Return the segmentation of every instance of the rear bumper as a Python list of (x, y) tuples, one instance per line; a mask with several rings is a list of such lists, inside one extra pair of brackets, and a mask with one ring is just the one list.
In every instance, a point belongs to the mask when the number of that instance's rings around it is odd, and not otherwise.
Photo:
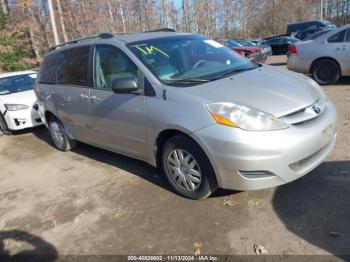
[(287, 68), (290, 70), (301, 73), (310, 73), (311, 62), (307, 60), (302, 59), (297, 55), (289, 55), (288, 57), (287, 64)]
[(42, 125), (42, 122), (40, 118), (37, 110), (33, 108), (28, 109), (16, 111), (7, 111), (5, 115), (4, 115), (7, 125), (10, 130), (20, 130), (37, 126)]
[(316, 119), (310, 122), (296, 126), (291, 126), (287, 129), (275, 131), (260, 132), (252, 131), (245, 131), (240, 129), (217, 125), (210, 126), (195, 133), (197, 138), (207, 153), (215, 171), (219, 186), (221, 188), (237, 190), (255, 190), (278, 186), (292, 181), (299, 178), (308, 173), (319, 165), (331, 151), (335, 144), (336, 140), (336, 124), (337, 114), (333, 105), (330, 101), (326, 111)]

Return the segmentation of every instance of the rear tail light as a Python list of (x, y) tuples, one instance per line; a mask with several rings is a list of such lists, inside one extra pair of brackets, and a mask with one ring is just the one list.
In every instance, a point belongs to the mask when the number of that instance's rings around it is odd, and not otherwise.
[(288, 50), (291, 55), (296, 55), (297, 53), (297, 48), (295, 44), (291, 44), (290, 43), (289, 48)]

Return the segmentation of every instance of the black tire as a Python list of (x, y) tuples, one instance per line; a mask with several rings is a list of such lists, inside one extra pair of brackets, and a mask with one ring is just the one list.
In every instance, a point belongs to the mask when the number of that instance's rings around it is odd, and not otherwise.
[(327, 59), (323, 59), (315, 62), (312, 68), (312, 75), (316, 82), (322, 85), (328, 85), (336, 83), (339, 79), (341, 75), (340, 69), (337, 63), (331, 60)]
[[(50, 117), (49, 122), (49, 129), (53, 143), (57, 149), (64, 152), (69, 151), (75, 148), (77, 144), (78, 143), (74, 140), (68, 137), (66, 130), (62, 123), (55, 117)], [(59, 138), (57, 138), (56, 134), (57, 128), (60, 130), (61, 134), (62, 141), (61, 142)]]
[(0, 134), (10, 135), (12, 134), (11, 129), (10, 131), (5, 120), (2, 114), (0, 112)]
[[(217, 188), (217, 183), (213, 169), (208, 158), (202, 149), (191, 139), (185, 136), (181, 135), (176, 135), (168, 140), (163, 147), (161, 158), (162, 169), (168, 181), (175, 191), (184, 197), (196, 200), (205, 198), (215, 192)], [(185, 190), (178, 186), (174, 180), (171, 176), (167, 166), (167, 160), (170, 154), (174, 149), (180, 149), (185, 151), (192, 155), (198, 164), (201, 172), (201, 181), (196, 190), (192, 191)]]

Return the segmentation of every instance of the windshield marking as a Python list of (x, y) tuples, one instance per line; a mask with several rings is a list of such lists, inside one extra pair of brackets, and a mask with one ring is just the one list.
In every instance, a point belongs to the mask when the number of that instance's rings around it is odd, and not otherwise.
[[(140, 45), (135, 45), (132, 47), (135, 47), (145, 54), (145, 55), (149, 55), (153, 54), (154, 51), (156, 51), (165, 56), (168, 58), (169, 58), (169, 55), (160, 49), (154, 46), (153, 45), (144, 47), (144, 49), (140, 47)], [(144, 44), (140, 44), (142, 45)]]

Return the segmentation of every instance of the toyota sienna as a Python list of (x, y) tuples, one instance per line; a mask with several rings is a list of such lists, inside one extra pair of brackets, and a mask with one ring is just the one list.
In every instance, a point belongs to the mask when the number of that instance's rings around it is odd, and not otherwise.
[(316, 82), (304, 75), (266, 65), (256, 64), (240, 56), (233, 51), (217, 42), (200, 35), (160, 31), (155, 32), (115, 35), (104, 33), (97, 36), (78, 39), (57, 46), (49, 52), (40, 68), (35, 89), (39, 102), (39, 112), (43, 121), (49, 129), (54, 143), (59, 150), (66, 151), (73, 149), (79, 141), (138, 159), (160, 168), (175, 191), (188, 198), (199, 199), (207, 197), (218, 188), (238, 190), (254, 190), (278, 186), (294, 180), (308, 173), (319, 165), (331, 151), (336, 142), (336, 124), (337, 114), (334, 106)]

